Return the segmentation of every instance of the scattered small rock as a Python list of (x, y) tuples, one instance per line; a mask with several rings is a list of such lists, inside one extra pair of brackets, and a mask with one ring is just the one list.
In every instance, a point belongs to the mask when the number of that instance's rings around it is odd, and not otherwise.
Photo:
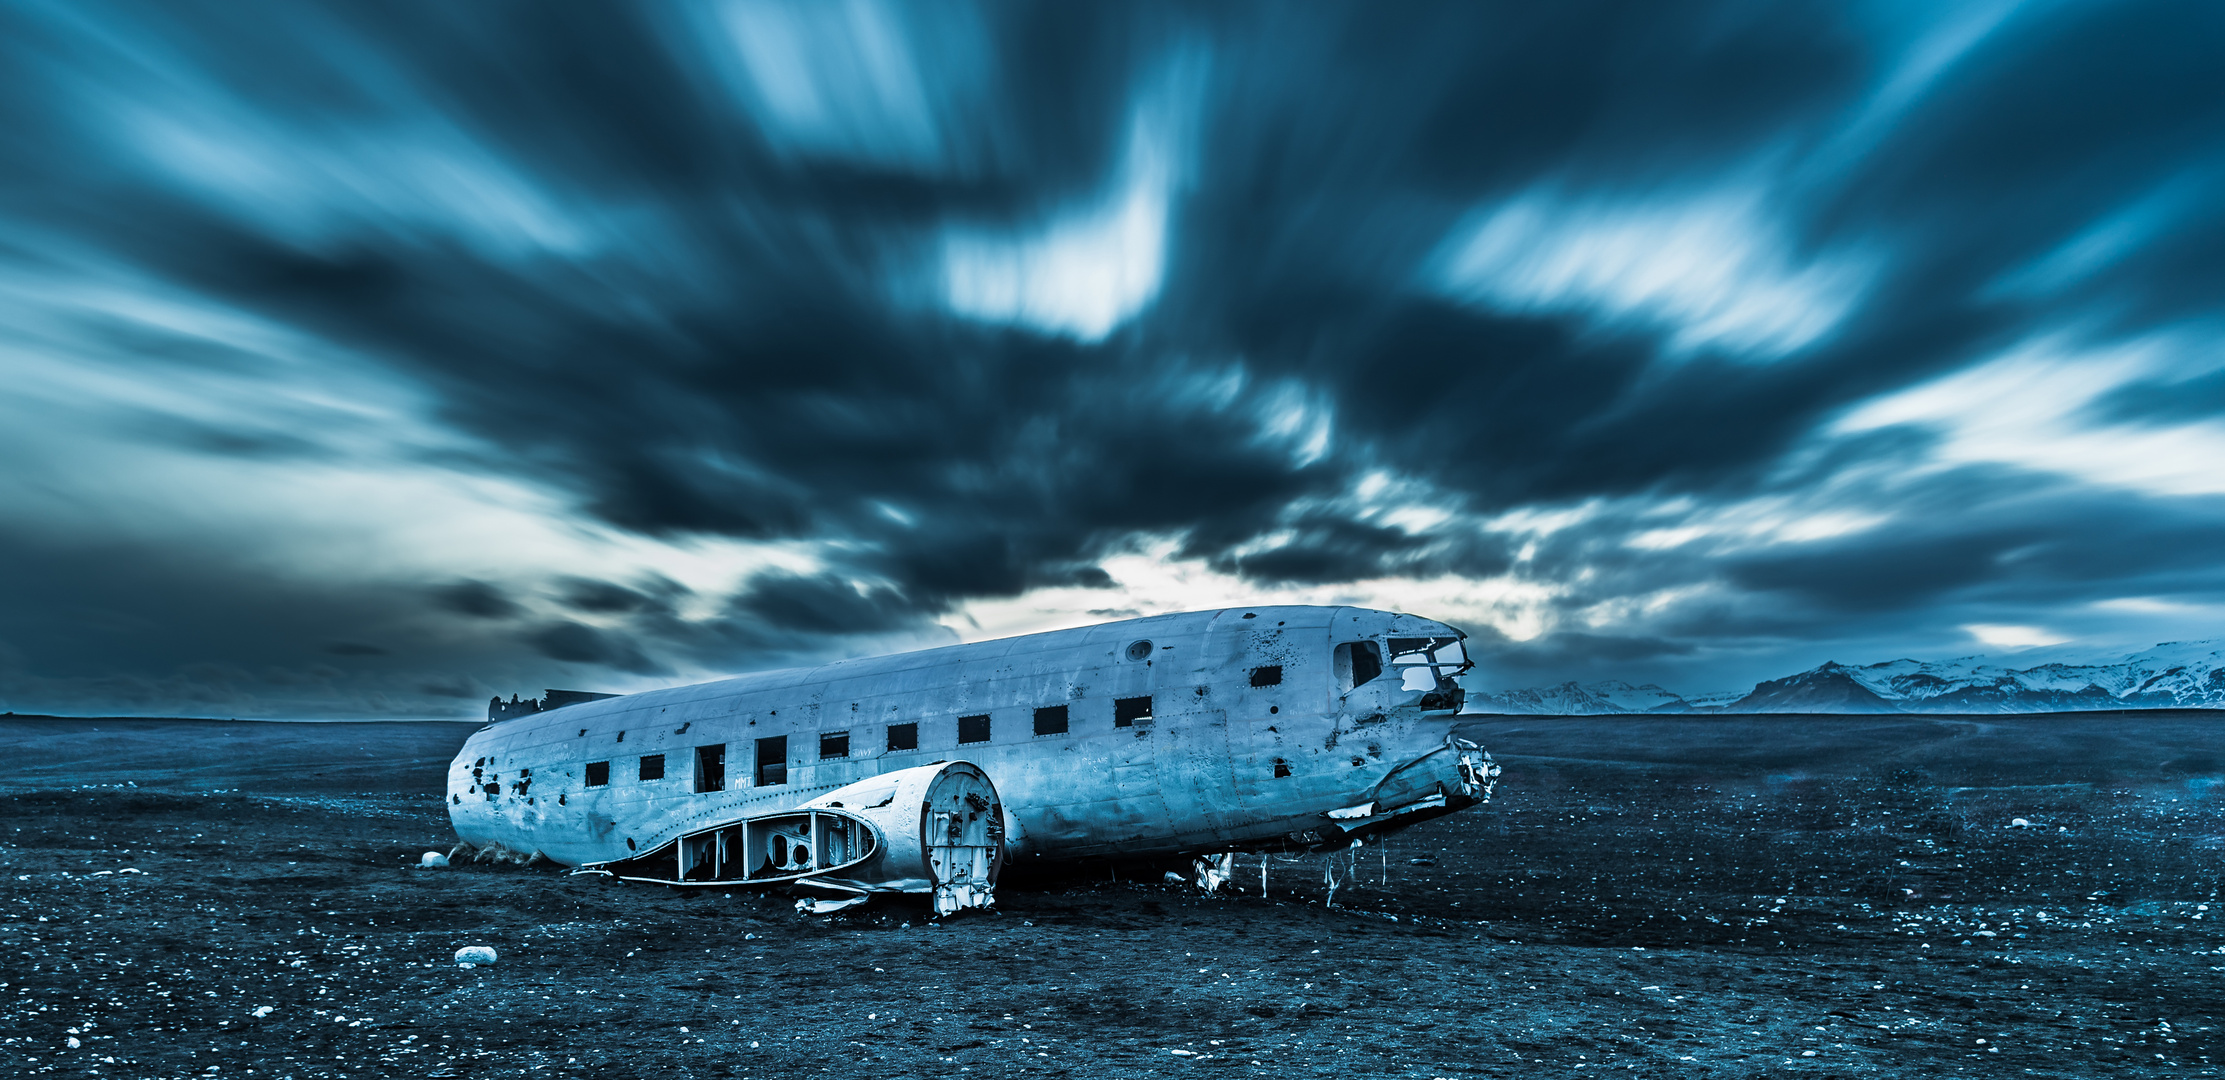
[(445, 867), (450, 865), (450, 859), (445, 855), (436, 851), (428, 851), (422, 855), (419, 863), (420, 867)]

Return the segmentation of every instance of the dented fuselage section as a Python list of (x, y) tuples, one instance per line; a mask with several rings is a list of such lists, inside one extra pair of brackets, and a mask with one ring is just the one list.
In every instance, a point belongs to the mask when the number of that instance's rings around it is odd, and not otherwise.
[(449, 770), (449, 811), (462, 839), (631, 878), (682, 885), (783, 885), (836, 904), (880, 890), (935, 894), (937, 908), (985, 905), (1006, 861), (1340, 847), (1487, 800), (1499, 769), (1478, 746), (1451, 734), (1463, 695), (1452, 677), (1469, 666), (1457, 630), (1416, 616), (1342, 607), (1264, 607), (1167, 615), (738, 678), (561, 706), (493, 723), (474, 735)]

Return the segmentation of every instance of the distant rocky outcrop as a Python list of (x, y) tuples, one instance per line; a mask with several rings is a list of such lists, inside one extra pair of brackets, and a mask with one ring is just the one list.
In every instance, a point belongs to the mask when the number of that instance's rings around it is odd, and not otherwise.
[[(1571, 681), (1553, 687), (1523, 689), (1485, 696), (1489, 705), (1505, 707), (1486, 708), (1480, 711), (1567, 715), (1612, 713), (1628, 711)], [(1479, 711), (1472, 706), (1465, 711)]]
[(2080, 665), (2053, 663), (2020, 670), (1989, 664), (1980, 656), (1932, 663), (1903, 659), (1855, 667), (1832, 662), (1802, 673), (1760, 683), (1746, 693), (1679, 695), (1652, 684), (1637, 686), (1618, 680), (1470, 695), (1468, 712), (1555, 715), (1712, 712), (1917, 713), (2019, 713), (2141, 708), (2225, 708), (2225, 638), (2200, 641), (2164, 643), (2113, 662)]
[(1749, 694), (1722, 708), (1727, 712), (1813, 712), (1836, 713), (1888, 713), (1900, 710), (1853, 676), (1850, 669), (1835, 663), (1826, 663), (1818, 668), (1781, 679), (1761, 682)]

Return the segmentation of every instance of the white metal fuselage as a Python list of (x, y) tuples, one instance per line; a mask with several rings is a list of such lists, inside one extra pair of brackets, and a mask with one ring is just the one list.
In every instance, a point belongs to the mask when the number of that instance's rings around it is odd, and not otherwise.
[[(792, 807), (867, 776), (943, 760), (973, 761), (992, 778), (1005, 806), (1012, 855), (1054, 858), (1216, 851), (1269, 844), (1350, 823), (1356, 807), (1412, 805), (1442, 779), (1458, 784), (1446, 749), (1458, 702), (1447, 708), (1437, 676), (1453, 671), (1387, 665), (1356, 687), (1351, 645), (1461, 635), (1441, 623), (1390, 612), (1340, 607), (1258, 607), (1168, 615), (774, 672), (575, 704), (489, 724), (471, 737), (448, 773), (449, 812), (460, 837), (573, 865), (628, 859), (697, 829)], [(1146, 697), (1148, 717), (1123, 716)]]

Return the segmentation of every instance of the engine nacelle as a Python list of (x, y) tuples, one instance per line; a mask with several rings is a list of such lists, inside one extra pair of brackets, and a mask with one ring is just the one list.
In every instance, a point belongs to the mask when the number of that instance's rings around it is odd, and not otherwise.
[[(869, 823), (883, 843), (865, 859), (799, 883), (809, 891), (833, 893), (827, 900), (840, 904), (851, 894), (892, 891), (931, 894), (938, 916), (966, 908), (992, 906), (995, 882), (1004, 860), (1006, 843), (1003, 809), (992, 782), (982, 769), (966, 761), (904, 769), (853, 783), (806, 803), (804, 811), (849, 813)], [(831, 909), (824, 900), (814, 910)]]
[(691, 831), (636, 858), (579, 868), (631, 880), (682, 886), (785, 886), (807, 894), (798, 907), (822, 913), (850, 906), (877, 892), (931, 894), (937, 915), (993, 904), (994, 885), (1005, 856), (1004, 816), (994, 785), (980, 768), (968, 762), (945, 762), (891, 772), (849, 784), (791, 810), (763, 814)]

